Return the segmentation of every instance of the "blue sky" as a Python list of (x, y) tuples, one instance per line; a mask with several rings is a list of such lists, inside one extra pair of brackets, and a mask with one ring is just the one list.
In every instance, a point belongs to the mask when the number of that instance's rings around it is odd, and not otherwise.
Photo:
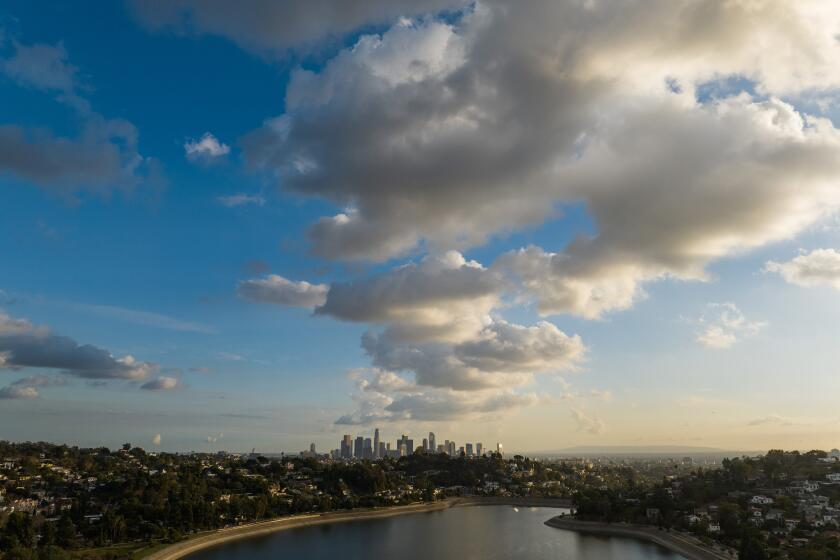
[[(252, 3), (235, 15), (220, 5), (183, 0), (175, 3), (5, 3), (0, 15), (0, 362), (0, 438), (116, 445), (127, 439), (147, 446), (158, 433), (166, 449), (230, 448), (296, 451), (315, 441), (322, 450), (334, 447), (342, 433), (436, 433), (462, 440), (504, 441), (507, 449), (542, 450), (581, 444), (693, 445), (747, 449), (836, 446), (840, 425), (830, 395), (836, 394), (840, 289), (837, 99), (839, 59), (832, 16), (809, 38), (781, 33), (773, 11), (723, 13), (735, 40), (698, 27), (700, 56), (691, 55), (686, 36), (655, 38), (644, 31), (658, 9), (698, 26), (680, 6), (582, 8), (573, 2), (539, 4), (522, 14), (509, 14), (494, 1), (362, 2), (354, 10), (326, 0), (318, 11), (296, 2)], [(75, 348), (64, 363), (24, 355), (23, 344), (47, 351), (61, 337), (104, 350), (106, 366), (77, 365)], [(787, 15), (796, 23), (812, 22), (808, 8), (838, 16), (820, 2)], [(750, 32), (778, 34), (766, 52), (758, 52)], [(574, 38), (572, 20), (590, 28), (586, 38)]]

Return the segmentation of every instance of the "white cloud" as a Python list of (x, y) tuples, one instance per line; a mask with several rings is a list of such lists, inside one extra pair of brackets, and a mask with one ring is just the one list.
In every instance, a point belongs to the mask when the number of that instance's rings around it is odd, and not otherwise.
[[(380, 33), (366, 32), (314, 70), (297, 68), (286, 87), (286, 113), (269, 119), (242, 141), (245, 160), (289, 191), (330, 201), (342, 209), (317, 219), (309, 233), (315, 254), (331, 259), (384, 261), (418, 251), (428, 251), (426, 259), (351, 282), (332, 284), (316, 313), (382, 327), (362, 340), (375, 368), (412, 378), (419, 396), (385, 392), (393, 402), (353, 419), (396, 413), (385, 409), (396, 401), (428, 408), (446, 401), (440, 391), (502, 391), (528, 384), (536, 370), (577, 363), (584, 352), (581, 341), (544, 325), (507, 327), (495, 313), (508, 302), (534, 302), (540, 315), (571, 314), (593, 319), (633, 307), (645, 295), (644, 284), (665, 279), (708, 281), (707, 267), (718, 260), (795, 236), (840, 209), (840, 134), (831, 121), (810, 115), (791, 104), (804, 95), (833, 98), (840, 87), (840, 46), (832, 2), (673, 0), (616, 3), (535, 1), (525, 10), (512, 10), (506, 1), (482, 0), (448, 17), (402, 20)], [(563, 205), (583, 205), (594, 227), (562, 247), (528, 247), (504, 254), (486, 268), (448, 250), (473, 247), (494, 236), (560, 218)], [(762, 328), (733, 307), (721, 306), (700, 325), (696, 340), (711, 347), (727, 347)], [(239, 19), (233, 27), (203, 23), (198, 28), (244, 41)], [(603, 423), (581, 410), (572, 413), (583, 430), (599, 431)], [(256, 38), (249, 48), (274, 49), (278, 45)], [(188, 5), (193, 18), (214, 13)]]
[(375, 423), (412, 421), (427, 422), (466, 420), (484, 421), (502, 418), (521, 408), (553, 402), (549, 395), (518, 390), (504, 385), (496, 386), (468, 387), (463, 391), (448, 385), (435, 386), (423, 385), (382, 369), (357, 369), (349, 372), (350, 377), (355, 380), (357, 392), (352, 395), (356, 410), (340, 417), (335, 423), (341, 425), (367, 425)]
[(161, 183), (158, 164), (154, 159), (143, 156), (137, 151), (138, 135), (133, 123), (120, 119), (108, 119), (93, 111), (88, 100), (82, 96), (76, 67), (70, 64), (63, 44), (54, 45), (38, 44), (27, 45), (14, 40), (12, 44), (14, 51), (9, 58), (0, 58), (0, 71), (22, 86), (57, 93), (57, 101), (74, 109), (81, 125), (79, 133), (74, 137), (58, 136), (48, 129), (21, 126), (11, 123), (0, 125), (0, 173), (6, 172), (42, 187), (71, 197), (74, 192), (82, 190), (103, 193), (118, 189), (128, 190), (144, 183), (155, 185)]
[(241, 193), (227, 196), (221, 196), (216, 199), (222, 205), (230, 208), (249, 205), (263, 206), (265, 203), (265, 198), (261, 195), (250, 195)]
[(498, 388), (527, 383), (532, 377), (529, 372), (511, 372), (485, 371), (467, 365), (455, 355), (455, 350), (451, 344), (438, 342), (408, 343), (395, 340), (387, 335), (368, 332), (363, 337), (362, 345), (376, 367), (384, 370), (413, 373), (417, 385), (428, 387), (450, 388), (465, 391), (475, 391), (494, 387)]
[(386, 371), (412, 372), (418, 386), (450, 388), (463, 391), (511, 387), (526, 384), (532, 380), (534, 374), (575, 369), (583, 360), (585, 348), (579, 336), (568, 336), (550, 323), (543, 322), (531, 327), (527, 327), (496, 320), (470, 339), (455, 343), (441, 342), (407, 342), (396, 339), (387, 332), (379, 334), (368, 332), (363, 337), (363, 347), (375, 366)]
[(66, 380), (61, 377), (56, 377), (40, 375), (36, 375), (34, 376), (29, 376), (19, 379), (11, 385), (16, 386), (43, 387), (56, 386), (62, 386), (66, 384)]
[(27, 334), (32, 334), (38, 332), (44, 335), (47, 331), (43, 328), (40, 330), (31, 323), (25, 319), (11, 317), (11, 316), (0, 310), (0, 336), (7, 336)]
[(21, 386), (11, 385), (1, 388), (0, 389), (0, 399), (33, 399), (39, 397), (39, 392), (35, 387), (29, 386)]
[(60, 137), (47, 130), (22, 127), (14, 124), (0, 125), (0, 171), (6, 171), (47, 189), (68, 194), (76, 190), (107, 192), (116, 188), (130, 189), (144, 182), (151, 183), (160, 182), (156, 162), (139, 154), (137, 150), (137, 131), (133, 124), (119, 119), (108, 120), (93, 114), (87, 120), (83, 130), (77, 137)]
[(579, 408), (571, 408), (570, 411), (572, 417), (576, 424), (578, 430), (592, 434), (600, 434), (605, 430), (606, 426), (604, 422), (598, 417)]
[(426, 392), (408, 395), (397, 398), (384, 408), (392, 420), (441, 421), (463, 419), (469, 417), (479, 417), (483, 415), (495, 415), (507, 412), (513, 409), (536, 405), (540, 400), (539, 396), (533, 393), (522, 394), (506, 391), (486, 394), (470, 395), (454, 392)]
[(13, 41), (14, 55), (6, 59), (0, 59), (0, 70), (18, 83), (25, 86), (45, 90), (56, 90), (68, 93), (73, 92), (77, 86), (78, 68), (69, 63), (67, 53), (62, 42), (55, 45), (40, 44), (28, 45)]
[(67, 307), (101, 316), (113, 318), (130, 323), (175, 331), (186, 332), (211, 333), (216, 332), (213, 328), (205, 324), (182, 320), (158, 313), (115, 306), (79, 303), (69, 303)]
[(192, 161), (210, 161), (228, 154), (230, 150), (229, 146), (219, 141), (213, 134), (207, 132), (199, 139), (188, 140), (184, 145), (185, 155)]
[(179, 379), (173, 377), (161, 376), (149, 381), (142, 385), (141, 389), (153, 391), (166, 391), (180, 388), (183, 386)]
[(508, 269), (523, 282), (526, 292), (536, 297), (541, 313), (571, 313), (594, 319), (608, 312), (630, 308), (643, 294), (642, 283), (665, 278), (706, 281), (705, 265), (716, 259), (790, 237), (826, 217), (840, 202), (840, 193), (832, 187), (840, 169), (835, 155), (840, 149), (840, 135), (829, 123), (804, 117), (787, 104), (774, 100), (758, 103), (745, 95), (701, 107), (684, 108), (674, 101), (658, 102), (646, 108), (641, 104), (604, 124), (604, 135), (590, 141), (584, 155), (562, 171), (567, 180), (586, 200), (599, 230), (596, 237), (579, 237), (560, 253), (549, 253), (534, 247), (501, 257), (496, 266)]
[(792, 420), (776, 413), (770, 415), (750, 421), (747, 425), (752, 426), (773, 425), (780, 426), (789, 426), (795, 424)]
[[(792, 4), (778, 0), (751, 8), (739, 1), (723, 5), (712, 1), (605, 4), (542, 2), (523, 12), (492, 1), (479, 3), (459, 19), (395, 26), (381, 35), (362, 36), (354, 47), (340, 52), (319, 71), (297, 70), (286, 91), (288, 112), (245, 139), (245, 152), (251, 163), (276, 173), (285, 188), (353, 205), (355, 211), (321, 219), (311, 230), (316, 252), (329, 257), (382, 259), (404, 253), (425, 240), (443, 248), (479, 243), (495, 232), (519, 228), (551, 217), (556, 203), (584, 201), (597, 221), (599, 237), (569, 246), (563, 282), (588, 301), (604, 293), (616, 302), (582, 304), (589, 315), (629, 305), (638, 283), (666, 276), (700, 278), (706, 261), (792, 235), (838, 204), (829, 184), (837, 174), (838, 135), (830, 123), (806, 119), (771, 96), (840, 85), (836, 69), (840, 53), (826, 2)], [(766, 99), (759, 102), (735, 96), (717, 102), (695, 97), (700, 85), (731, 75), (746, 77)], [(662, 20), (681, 32), (660, 34)], [(666, 79), (680, 83), (680, 94), (667, 89)], [(645, 214), (617, 212), (628, 204)], [(685, 224), (686, 208), (697, 209), (696, 216)], [(619, 271), (618, 285), (603, 279)], [(647, 248), (648, 237), (659, 241)]]
[(734, 333), (726, 330), (722, 326), (713, 325), (708, 327), (703, 331), (697, 334), (696, 340), (703, 345), (710, 348), (716, 348), (721, 349), (728, 348), (737, 342), (738, 339)]
[(768, 261), (765, 267), (765, 271), (778, 273), (789, 283), (805, 287), (828, 286), (840, 290), (840, 253), (832, 249), (817, 249), (808, 253), (800, 255), (787, 262)]
[(330, 286), (325, 302), (314, 311), (320, 315), (327, 315), (344, 320), (387, 325), (389, 337), (399, 340), (422, 341), (457, 341), (471, 338), (492, 321), (489, 312), (499, 304), (502, 287), (500, 275), (486, 269), (474, 261), (468, 261), (458, 252), (450, 251), (441, 255), (428, 256), (419, 263), (411, 263), (382, 274), (349, 283), (335, 283)]
[(315, 41), (336, 38), (368, 24), (399, 23), (402, 17), (433, 13), (446, 8), (458, 8), (466, 3), (461, 0), (356, 0), (349, 2), (342, 0), (288, 0), (281, 2), (270, 0), (250, 0), (246, 9), (231, 12), (226, 2), (214, 0), (132, 0), (131, 5), (137, 18), (151, 29), (174, 29), (179, 32), (215, 34), (229, 38), (244, 48), (261, 53), (280, 54), (290, 47), (311, 46)]
[(253, 301), (284, 306), (303, 307), (316, 307), (324, 304), (330, 287), (324, 284), (311, 284), (305, 281), (292, 281), (278, 275), (269, 275), (264, 278), (240, 281), (237, 287), (237, 292), (240, 297)]
[(589, 391), (589, 396), (593, 398), (598, 399), (609, 402), (613, 401), (613, 396), (612, 391), (606, 390), (593, 389)]
[(156, 434), (152, 439), (152, 444), (156, 446), (160, 446), (162, 441), (162, 437), (161, 434)]
[(728, 348), (735, 344), (741, 337), (755, 334), (767, 324), (762, 322), (749, 321), (733, 303), (709, 303), (707, 313), (699, 320), (702, 330), (696, 334), (696, 341), (709, 348), (722, 349)]
[(455, 347), (455, 354), (465, 365), (485, 371), (508, 372), (542, 372), (568, 370), (573, 368), (582, 361), (585, 353), (585, 347), (579, 336), (568, 336), (551, 323), (542, 321), (531, 327), (513, 324), (498, 319), (483, 330), (477, 339), (461, 343)]
[(363, 391), (373, 391), (381, 393), (391, 393), (414, 389), (417, 388), (412, 383), (399, 376), (392, 372), (378, 369), (372, 369), (372, 378), (361, 378), (358, 383), (359, 389)]
[(13, 318), (0, 312), (0, 352), (4, 357), (4, 367), (54, 369), (66, 374), (89, 379), (116, 379), (142, 381), (159, 371), (159, 366), (153, 363), (139, 361), (131, 356), (116, 358), (104, 349), (90, 345), (81, 345), (71, 338), (54, 334), (45, 327), (37, 327), (25, 320)]

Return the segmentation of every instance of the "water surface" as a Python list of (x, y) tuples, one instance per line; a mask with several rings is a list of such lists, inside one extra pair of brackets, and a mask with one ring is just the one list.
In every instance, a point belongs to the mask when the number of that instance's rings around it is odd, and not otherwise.
[(509, 506), (458, 507), (446, 510), (291, 529), (269, 535), (235, 541), (191, 555), (188, 560), (265, 560), (323, 558), (350, 560), (376, 558), (407, 560), (433, 559), (440, 560), (538, 560), (551, 559), (574, 560), (685, 560), (682, 556), (670, 552), (658, 545), (626, 538), (590, 536), (544, 526), (544, 522), (562, 511), (550, 508), (521, 508), (517, 511)]

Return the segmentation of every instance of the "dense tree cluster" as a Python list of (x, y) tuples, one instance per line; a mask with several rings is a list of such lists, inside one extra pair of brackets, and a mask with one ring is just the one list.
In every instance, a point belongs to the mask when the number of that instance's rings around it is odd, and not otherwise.
[(150, 453), (128, 444), (114, 451), (105, 448), (87, 449), (42, 443), (0, 444), (0, 473), (6, 472), (8, 482), (3, 488), (7, 505), (35, 499), (37, 511), (0, 514), (0, 545), (6, 560), (38, 556), (39, 560), (51, 559), (63, 551), (88, 551), (121, 543), (172, 542), (194, 532), (292, 514), (405, 504), (418, 501), (433, 500), (462, 492), (465, 487), (472, 492), (488, 481), (505, 484), (511, 482), (508, 470), (526, 471), (537, 480), (546, 478), (540, 464), (521, 457), (505, 462), (498, 454), (479, 458), (452, 457), (442, 454), (417, 454), (407, 457), (379, 461), (339, 462), (313, 458), (270, 459), (260, 456), (239, 457), (223, 455)]
[[(690, 531), (706, 539), (712, 538), (739, 551), (740, 560), (763, 560), (768, 558), (819, 559), (840, 559), (839, 533), (832, 526), (818, 527), (807, 522), (795, 498), (787, 493), (789, 485), (809, 481), (820, 483), (817, 495), (826, 497), (833, 506), (840, 506), (840, 486), (823, 484), (828, 473), (840, 471), (840, 463), (823, 462), (827, 455), (823, 450), (804, 453), (771, 450), (765, 456), (724, 459), (720, 468), (710, 469), (696, 468), (688, 475), (666, 478), (654, 486), (638, 485), (629, 477), (626, 484), (611, 488), (588, 487), (581, 490), (575, 497), (578, 516), (584, 519), (613, 522), (654, 523), (663, 528)], [(751, 513), (756, 508), (749, 502), (752, 496), (765, 493), (773, 495), (771, 508), (777, 509), (782, 518), (800, 520), (791, 532), (789, 541), (796, 540), (797, 546), (782, 550), (777, 530), (783, 528), (778, 519), (759, 520), (757, 525)], [(719, 531), (709, 532), (709, 520), (689, 521), (695, 513), (714, 509)]]

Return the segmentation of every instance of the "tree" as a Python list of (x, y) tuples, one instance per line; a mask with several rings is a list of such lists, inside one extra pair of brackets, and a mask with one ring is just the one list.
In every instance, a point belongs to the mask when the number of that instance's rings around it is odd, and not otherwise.
[(739, 560), (766, 560), (768, 557), (764, 545), (754, 530), (746, 530), (742, 533), (741, 540), (741, 544), (739, 550)]
[(39, 547), (37, 556), (39, 560), (68, 560), (71, 558), (69, 553), (57, 546), (51, 545)]
[(71, 548), (76, 546), (77, 542), (76, 534), (77, 532), (76, 527), (69, 515), (65, 514), (61, 518), (58, 523), (57, 534), (57, 541), (60, 546), (64, 548)]
[(4, 531), (3, 540), (9, 543), (4, 542), (3, 548), (12, 548), (16, 545), (30, 548), (35, 546), (35, 532), (33, 520), (31, 516), (23, 512), (13, 512), (8, 519)]
[(38, 560), (36, 552), (32, 548), (28, 548), (20, 546), (17, 546), (4, 553), (3, 560)]

